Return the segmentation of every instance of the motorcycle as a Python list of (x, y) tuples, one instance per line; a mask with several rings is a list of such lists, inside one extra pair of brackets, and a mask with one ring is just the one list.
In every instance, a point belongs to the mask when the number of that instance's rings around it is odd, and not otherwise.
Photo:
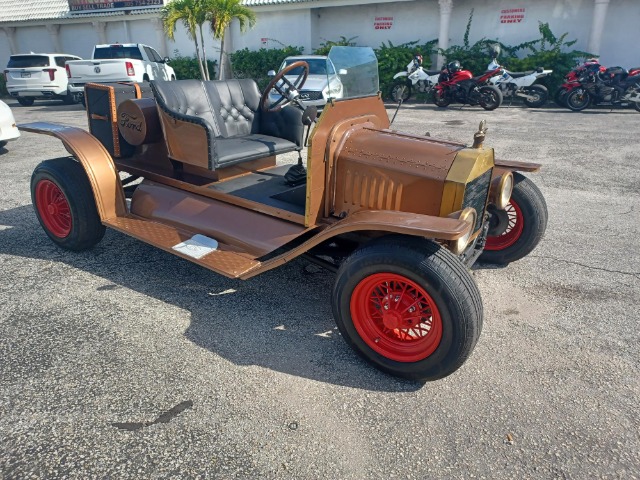
[(554, 94), (554, 102), (560, 106), (566, 107), (566, 98), (570, 92), (581, 85), (578, 79), (584, 71), (589, 70), (605, 72), (607, 68), (599, 64), (599, 60), (594, 58), (586, 61), (584, 63), (577, 66), (565, 75), (565, 83), (558, 87)]
[(430, 93), (437, 82), (440, 74), (440, 70), (424, 70), (422, 66), (422, 55), (416, 55), (412, 61), (407, 66), (406, 71), (402, 71), (395, 74), (393, 78), (394, 82), (390, 91), (390, 97), (396, 102), (409, 100), (414, 90), (420, 93)]
[(489, 79), (501, 73), (501, 68), (489, 71), (480, 76), (474, 77), (469, 70), (463, 70), (459, 61), (453, 61), (444, 67), (439, 76), (438, 81), (433, 90), (433, 100), (436, 105), (440, 107), (445, 107), (454, 102), (472, 105), (479, 105), (486, 110), (493, 110), (497, 108), (501, 105), (503, 98), (500, 89), (495, 86), (486, 84)]
[(493, 76), (489, 80), (489, 84), (497, 86), (501, 91), (504, 97), (508, 96), (512, 99), (517, 96), (523, 98), (523, 102), (529, 107), (537, 108), (546, 104), (549, 96), (547, 88), (545, 86), (535, 83), (538, 79), (551, 74), (554, 70), (545, 70), (540, 67), (533, 71), (519, 72), (512, 72), (501, 67), (494, 58), (487, 68), (487, 70), (491, 70), (502, 69), (501, 74)]
[(635, 68), (628, 71), (620, 66), (608, 68), (603, 72), (598, 69), (587, 69), (577, 78), (580, 86), (573, 88), (566, 98), (565, 103), (567, 107), (573, 111), (581, 111), (588, 107), (590, 103), (599, 104), (619, 105), (623, 103), (632, 103), (635, 109), (640, 113), (640, 68)]

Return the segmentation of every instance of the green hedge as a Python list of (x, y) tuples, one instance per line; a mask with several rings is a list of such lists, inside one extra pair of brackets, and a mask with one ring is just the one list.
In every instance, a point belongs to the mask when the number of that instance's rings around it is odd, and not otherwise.
[[(176, 75), (176, 79), (182, 80), (183, 79), (201, 79), (201, 73), (198, 64), (198, 60), (196, 56), (188, 57), (179, 55), (176, 51), (168, 64), (174, 69)], [(217, 67), (217, 60), (208, 60), (209, 71), (212, 79), (216, 78), (215, 74)]]

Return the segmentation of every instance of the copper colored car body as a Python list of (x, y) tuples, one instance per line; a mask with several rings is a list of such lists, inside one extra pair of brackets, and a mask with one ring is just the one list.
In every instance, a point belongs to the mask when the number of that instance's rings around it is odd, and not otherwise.
[[(170, 106), (159, 85), (154, 86), (155, 98), (140, 98), (140, 90), (128, 85), (89, 85), (86, 93), (90, 133), (77, 128), (41, 123), (21, 125), (21, 130), (51, 135), (60, 139), (74, 159), (46, 161), (33, 173), (32, 192), (37, 215), (49, 237), (62, 247), (78, 250), (92, 246), (101, 238), (105, 225), (228, 277), (247, 279), (303, 256), (339, 273), (332, 299), (337, 323), (345, 339), (359, 354), (385, 372), (417, 380), (438, 379), (455, 371), (469, 356), (479, 336), (483, 316), (480, 296), (467, 268), (482, 254), (487, 238), (501, 238), (513, 229), (509, 205), (497, 197), (511, 194), (491, 190), (513, 188), (514, 171), (537, 171), (539, 165), (494, 160), (493, 149), (483, 147), (484, 125), (479, 128), (473, 146), (391, 131), (386, 109), (379, 95), (330, 101), (312, 130), (308, 144), (306, 179), (295, 185), (282, 180), (288, 166), (278, 165), (274, 154), (214, 167), (216, 149), (226, 138), (215, 136), (198, 122), (207, 112), (192, 112), (188, 115)], [(79, 175), (70, 161), (85, 173), (89, 201), (68, 188), (68, 178)], [(204, 255), (198, 256), (178, 246), (205, 238)], [(228, 137), (252, 145), (265, 141), (249, 136)], [(121, 180), (121, 171), (143, 181), (133, 185)], [(94, 199), (96, 213), (82, 211), (81, 205)], [(444, 292), (434, 285), (433, 271), (440, 272)], [(133, 92), (130, 99), (116, 101), (119, 90)], [(520, 217), (515, 223), (522, 227), (524, 207), (520, 205)], [(218, 110), (208, 117), (221, 122)], [(231, 81), (222, 86), (233, 90), (237, 85)], [(78, 233), (81, 225), (93, 235)], [(457, 308), (448, 306), (462, 297)], [(229, 130), (235, 123), (224, 119)], [(269, 118), (266, 112), (252, 114)], [(411, 256), (419, 257), (415, 266)]]

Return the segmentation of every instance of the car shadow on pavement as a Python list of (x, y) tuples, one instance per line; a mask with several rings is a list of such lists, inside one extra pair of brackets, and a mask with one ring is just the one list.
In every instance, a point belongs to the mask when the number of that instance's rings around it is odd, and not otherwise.
[[(422, 388), (425, 384), (399, 379), (382, 373), (359, 358), (342, 339), (336, 328), (331, 309), (330, 299), (334, 275), (302, 260), (297, 260), (247, 281), (229, 279), (108, 228), (103, 241), (89, 251), (75, 253), (61, 249), (52, 243), (41, 228), (30, 205), (0, 211), (0, 254), (50, 262), (60, 262), (106, 280), (93, 282), (85, 298), (89, 301), (92, 297), (99, 301), (101, 295), (120, 295), (113, 290), (127, 289), (190, 312), (190, 323), (183, 335), (193, 343), (240, 366), (253, 365), (322, 382), (372, 391), (411, 392)], [(134, 319), (126, 298), (127, 292), (122, 290), (122, 304), (127, 316)], [(162, 317), (163, 321), (172, 322), (170, 317)]]

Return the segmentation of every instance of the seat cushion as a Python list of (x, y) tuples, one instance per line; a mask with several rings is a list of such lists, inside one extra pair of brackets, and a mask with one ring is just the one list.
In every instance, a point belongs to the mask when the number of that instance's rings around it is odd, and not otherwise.
[(285, 153), (293, 151), (297, 148), (296, 144), (288, 140), (261, 134), (252, 134), (239, 137), (219, 138), (215, 138), (215, 145), (217, 161), (217, 166), (222, 167), (236, 163), (239, 161), (252, 160)]

